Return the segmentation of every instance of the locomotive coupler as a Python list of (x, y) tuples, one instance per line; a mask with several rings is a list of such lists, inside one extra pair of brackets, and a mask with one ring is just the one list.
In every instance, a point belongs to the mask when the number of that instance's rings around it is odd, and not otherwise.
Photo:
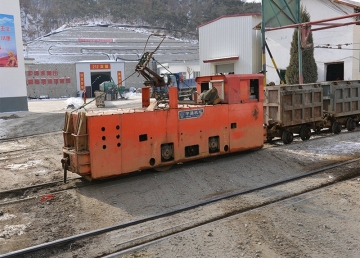
[(66, 183), (67, 177), (67, 173), (69, 162), (69, 158), (67, 157), (62, 159), (61, 160), (62, 166), (64, 170), (64, 183)]

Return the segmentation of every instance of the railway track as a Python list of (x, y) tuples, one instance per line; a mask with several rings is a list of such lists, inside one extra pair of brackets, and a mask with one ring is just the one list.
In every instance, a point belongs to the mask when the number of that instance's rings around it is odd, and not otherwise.
[(55, 195), (69, 190), (78, 189), (89, 186), (105, 184), (110, 182), (112, 183), (116, 183), (116, 181), (124, 180), (125, 178), (134, 177), (143, 173), (148, 173), (148, 170), (143, 172), (136, 173), (129, 175), (125, 175), (121, 177), (114, 178), (95, 181), (90, 182), (85, 179), (81, 177), (76, 175), (76, 178), (68, 178), (66, 183), (62, 180), (55, 181), (44, 183), (27, 186), (18, 188), (9, 189), (4, 191), (0, 191), (0, 208), (5, 205), (14, 204), (38, 198), (45, 197), (50, 194)]
[[(359, 162), (360, 158), (356, 158), (348, 161), (329, 166), (259, 187), (218, 197), (170, 211), (112, 226), (75, 235), (39, 245), (1, 255), (0, 257), (41, 257), (46, 256), (50, 253), (53, 255), (59, 255), (69, 251), (73, 252), (71, 246), (81, 246), (90, 242), (98, 247), (103, 243), (107, 241), (112, 243), (112, 248), (104, 250), (99, 249), (94, 256), (114, 255), (114, 257), (128, 253), (165, 238), (174, 235), (234, 216), (238, 216), (252, 210), (262, 208), (270, 205), (333, 185), (358, 176), (360, 175), (358, 169), (353, 167), (352, 163)], [(262, 197), (247, 205), (239, 205), (246, 196), (255, 194)], [(317, 179), (322, 175), (323, 181), (312, 184), (309, 184), (309, 178), (316, 177)], [(286, 189), (292, 189), (291, 192), (284, 191), (274, 191), (275, 188), (281, 188), (286, 186)], [(336, 176), (329, 180), (328, 174), (331, 170)], [(279, 194), (269, 196), (267, 193), (273, 193), (276, 192)], [(224, 209), (224, 206), (232, 208)]]
[(59, 130), (55, 130), (53, 131), (52, 131), (44, 133), (37, 133), (25, 135), (16, 136), (12, 137), (0, 138), (0, 143), (7, 142), (29, 138), (31, 138), (41, 136), (52, 136), (57, 134), (61, 134), (63, 132)]
[(13, 204), (30, 200), (51, 194), (56, 194), (68, 190), (83, 187), (88, 185), (91, 183), (85, 181), (80, 178), (70, 178), (68, 184), (64, 184), (63, 180), (59, 181), (49, 182), (35, 185), (18, 188), (11, 189), (0, 192), (0, 207), (10, 204)]

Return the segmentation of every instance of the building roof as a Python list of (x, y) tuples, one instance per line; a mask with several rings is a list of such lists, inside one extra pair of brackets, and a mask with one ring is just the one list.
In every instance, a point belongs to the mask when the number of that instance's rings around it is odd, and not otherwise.
[(360, 8), (360, 3), (355, 1), (347, 0), (333, 0), (334, 4), (335, 3), (346, 5), (354, 8)]
[(209, 24), (217, 21), (221, 19), (231, 18), (236, 17), (255, 16), (261, 16), (261, 14), (259, 13), (248, 13), (246, 14), (240, 14), (228, 15), (224, 15), (219, 17), (215, 19), (200, 25), (196, 28), (199, 28)]

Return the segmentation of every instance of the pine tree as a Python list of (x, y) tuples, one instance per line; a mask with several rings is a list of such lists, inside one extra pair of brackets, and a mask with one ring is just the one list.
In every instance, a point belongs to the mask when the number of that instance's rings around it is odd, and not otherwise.
[[(318, 75), (317, 70), (317, 66), (315, 62), (314, 56), (313, 39), (311, 31), (308, 37), (307, 44), (311, 44), (311, 47), (302, 50), (302, 56), (303, 78), (303, 83), (313, 83), (317, 81)], [(299, 84), (299, 63), (298, 59), (299, 55), (298, 50), (298, 29), (295, 29), (293, 35), (290, 52), (290, 62), (285, 75), (287, 84)], [(306, 9), (302, 5), (300, 12), (301, 18), (301, 22), (310, 22), (310, 16)]]

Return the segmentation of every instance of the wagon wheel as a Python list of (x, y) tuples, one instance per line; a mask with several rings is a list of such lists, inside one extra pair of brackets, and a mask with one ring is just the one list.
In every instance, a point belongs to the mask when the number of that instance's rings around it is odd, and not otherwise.
[(308, 140), (311, 136), (311, 132), (310, 128), (305, 125), (301, 127), (300, 131), (299, 135), (300, 133), (300, 136), (303, 141)]
[(346, 127), (348, 131), (352, 131), (355, 130), (356, 126), (356, 122), (351, 118), (349, 118), (346, 123)]
[(293, 140), (293, 133), (287, 130), (283, 132), (282, 136), (282, 140), (284, 144), (290, 144)]
[(154, 171), (155, 170), (159, 172), (164, 172), (168, 170), (173, 166), (171, 165), (165, 165), (167, 166), (154, 167)]
[(339, 122), (335, 121), (334, 123), (333, 121), (332, 128), (332, 132), (335, 134), (339, 134), (341, 132), (342, 126)]

